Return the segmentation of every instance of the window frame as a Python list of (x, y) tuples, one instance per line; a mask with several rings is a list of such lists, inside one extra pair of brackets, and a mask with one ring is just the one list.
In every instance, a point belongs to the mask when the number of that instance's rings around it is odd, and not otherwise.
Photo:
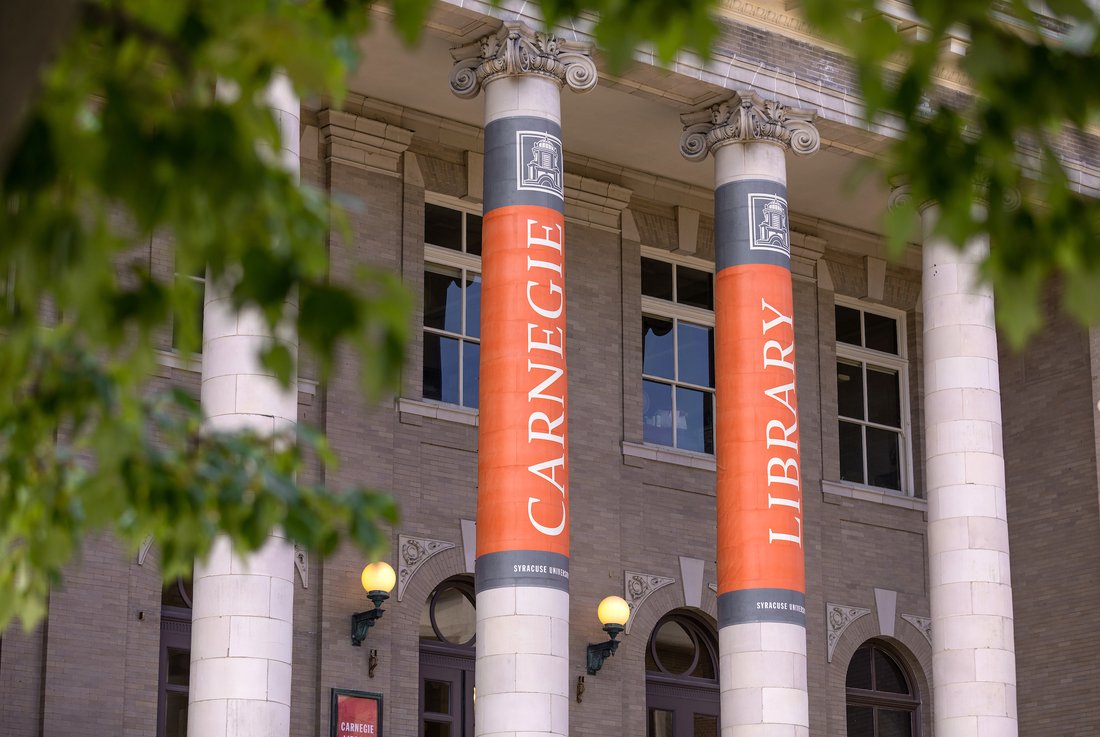
[[(468, 643), (458, 644), (441, 638), (432, 610), (439, 595), (450, 589), (455, 589), (467, 597), (476, 609), (473, 578), (467, 574), (459, 574), (440, 581), (427, 596), (424, 605), (436, 639), (419, 639), (418, 708), (418, 737), (423, 737), (427, 722), (450, 724), (452, 737), (471, 737), (474, 733), (474, 705), (476, 694), (474, 677), (476, 664), (475, 651), (476, 634)], [(428, 680), (449, 683), (449, 713), (428, 712), (425, 707), (425, 685)]]
[[(912, 450), (912, 412), (910, 398), (910, 381), (907, 336), (907, 315), (905, 311), (840, 295), (834, 295), (834, 334), (832, 338), (835, 349), (836, 364), (846, 361), (859, 363), (862, 369), (864, 415), (867, 416), (868, 392), (866, 374), (869, 365), (897, 372), (899, 380), (899, 398), (900, 428), (858, 419), (840, 416), (839, 401), (836, 412), (837, 449), (839, 462), (840, 422), (843, 421), (893, 432), (901, 432), (899, 458), (901, 467), (899, 471), (900, 490), (838, 478), (839, 483), (856, 488), (869, 489), (900, 496), (915, 497), (914, 468)], [(838, 305), (859, 311), (862, 330), (864, 312), (895, 320), (898, 353), (894, 354), (845, 343), (837, 339), (835, 333), (835, 309)], [(863, 478), (867, 480), (867, 444), (864, 436), (862, 447), (863, 461)], [(837, 384), (837, 372), (834, 364), (833, 385)]]
[[(421, 375), (420, 398), (423, 402), (450, 407), (458, 407), (475, 412), (479, 409), (464, 402), (464, 362), (462, 356), (462, 343), (473, 343), (478, 345), (480, 350), (481, 338), (466, 335), (467, 315), (465, 294), (467, 274), (472, 272), (479, 280), (482, 275), (482, 257), (469, 253), (465, 250), (467, 233), (465, 222), (468, 215), (482, 216), (482, 207), (455, 197), (431, 192), (425, 192), (425, 205), (436, 205), (463, 213), (461, 231), (463, 252), (427, 243), (426, 234), (423, 239), (423, 264), (420, 270), (423, 289), (425, 275), (433, 265), (441, 269), (459, 269), (462, 284), (463, 296), (461, 302), (463, 334), (427, 326), (422, 311), (420, 328), (421, 346)], [(426, 357), (424, 336), (427, 333), (459, 341), (458, 379), (459, 403), (425, 397), (423, 381), (424, 361)]]
[[(910, 713), (912, 737), (921, 737), (923, 724), (923, 699), (916, 679), (904, 659), (895, 650), (875, 638), (862, 643), (853, 653), (845, 673), (845, 713), (851, 706), (872, 708), (874, 730), (877, 734), (878, 710), (901, 711)], [(864, 689), (847, 686), (847, 672), (851, 667), (853, 658), (864, 648), (869, 648), (870, 654), (872, 679), (874, 679), (875, 660), (874, 655), (875, 650), (880, 651), (898, 666), (911, 693), (901, 694), (873, 689)], [(845, 735), (848, 732), (846, 716)]]
[[(645, 374), (645, 358), (644, 330), (641, 357), (642, 396), (644, 397), (644, 382), (649, 381), (672, 386), (672, 413), (676, 415), (676, 389), (680, 388), (707, 393), (711, 399), (711, 416), (713, 420), (711, 435), (712, 451), (699, 451), (681, 447), (677, 443), (678, 430), (676, 422), (672, 422), (672, 445), (666, 445), (645, 440), (645, 419), (644, 408), (642, 415), (642, 436), (644, 445), (656, 448), (667, 448), (678, 452), (693, 453), (703, 456), (714, 457), (714, 452), (717, 418), (716, 386), (706, 387), (679, 379), (679, 350), (673, 350), (673, 379)], [(646, 317), (673, 321), (673, 342), (678, 341), (678, 326), (680, 321), (711, 329), (711, 358), (714, 362), (714, 343), (715, 311), (646, 295), (641, 292), (641, 284), (639, 279), (640, 317), (643, 322)], [(710, 274), (712, 303), (715, 295), (715, 267), (713, 263), (699, 258), (682, 255), (643, 245), (640, 250), (639, 266), (642, 258), (660, 261), (673, 265), (672, 285), (674, 300), (676, 295), (675, 267), (683, 266)]]
[[(654, 627), (646, 644), (646, 652), (650, 653), (658, 670), (650, 670), (648, 662), (644, 663), (646, 683), (646, 700), (645, 705), (646, 735), (650, 734), (652, 725), (652, 712), (656, 710), (672, 712), (673, 734), (693, 734), (693, 719), (695, 715), (716, 717), (720, 731), (720, 698), (718, 637), (713, 625), (686, 609), (677, 609), (665, 614)], [(664, 669), (656, 652), (656, 639), (660, 629), (670, 622), (676, 623), (689, 635), (696, 647), (695, 662), (686, 674), (673, 674)], [(699, 658), (698, 649), (705, 649), (711, 658), (715, 674), (713, 679), (690, 675)]]

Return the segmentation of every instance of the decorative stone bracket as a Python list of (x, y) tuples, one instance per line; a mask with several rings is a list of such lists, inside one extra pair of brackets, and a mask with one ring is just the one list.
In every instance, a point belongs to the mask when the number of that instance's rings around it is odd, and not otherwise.
[(398, 536), (399, 560), (397, 587), (397, 600), (402, 601), (406, 589), (411, 579), (427, 560), (444, 551), (454, 548), (455, 544), (450, 542), (425, 538), (410, 537), (402, 534)]
[(625, 631), (628, 635), (634, 619), (639, 609), (653, 592), (676, 582), (675, 578), (660, 576), (644, 573), (629, 571), (624, 571), (624, 596), (631, 608), (631, 614), (625, 626)]
[(902, 614), (901, 618), (919, 630), (931, 646), (932, 640), (932, 621), (930, 617), (922, 617), (914, 615)]
[(826, 603), (827, 650), (827, 661), (831, 663), (835, 649), (845, 630), (856, 620), (871, 613), (871, 610), (867, 608), (855, 607)]

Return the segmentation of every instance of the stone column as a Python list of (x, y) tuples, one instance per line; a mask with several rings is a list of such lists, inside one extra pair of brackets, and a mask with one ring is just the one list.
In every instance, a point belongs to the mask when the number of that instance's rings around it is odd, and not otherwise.
[[(253, 555), (236, 556), (228, 539), (218, 539), (207, 561), (195, 563), (188, 725), (189, 737), (243, 737), (251, 735), (289, 736), (290, 718), (293, 588), (293, 546), (277, 531), (273, 531), (265, 545)], [(205, 296), (201, 400), (207, 427), (213, 430), (250, 429), (265, 435), (292, 429), (297, 421), (297, 382), (285, 388), (258, 363), (259, 349), (273, 340), (281, 340), (297, 355), (296, 337), (292, 332), (273, 336), (261, 314), (235, 311), (223, 289), (208, 280)], [(286, 76), (278, 76), (268, 89), (268, 100), (283, 136), (279, 159), (297, 177), (300, 105)]]
[(786, 194), (785, 153), (811, 154), (819, 148), (819, 138), (811, 112), (789, 108), (747, 91), (707, 110), (683, 116), (685, 127), (680, 149), (687, 158), (700, 160), (713, 153), (715, 160), (716, 276), (715, 283), (716, 460), (717, 464), (719, 664), (722, 737), (807, 737), (808, 725), (804, 559), (799, 431), (796, 390), (790, 238)]
[(564, 199), (559, 95), (564, 84), (580, 92), (593, 88), (598, 78), (587, 47), (533, 31), (521, 23), (506, 22), (498, 32), (456, 51), (450, 88), (461, 97), (473, 97), (485, 89), (485, 133), (476, 587), (476, 735), (568, 735), (569, 531), (564, 263)]
[(932, 618), (934, 723), (936, 737), (1015, 737), (1017, 733), (1015, 660), (997, 345), (992, 289), (980, 280), (979, 265), (989, 250), (987, 238), (976, 238), (961, 249), (932, 233), (939, 209), (929, 204), (920, 210), (924, 235), (923, 255), (925, 470), (928, 517), (929, 592)]

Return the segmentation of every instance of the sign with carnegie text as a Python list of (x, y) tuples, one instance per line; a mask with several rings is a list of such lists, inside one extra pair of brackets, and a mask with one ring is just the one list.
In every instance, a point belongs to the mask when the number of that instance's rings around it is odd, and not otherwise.
[(341, 689), (333, 689), (332, 694), (331, 724), (330, 737), (382, 737), (382, 712), (381, 708), (382, 698), (381, 694), (370, 693)]

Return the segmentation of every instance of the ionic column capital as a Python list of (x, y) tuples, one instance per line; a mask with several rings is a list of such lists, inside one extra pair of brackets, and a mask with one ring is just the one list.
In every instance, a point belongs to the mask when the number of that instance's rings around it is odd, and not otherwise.
[(578, 92), (586, 92), (596, 85), (598, 78), (596, 67), (591, 58), (592, 48), (590, 44), (565, 40), (545, 32), (535, 31), (522, 22), (505, 22), (498, 31), (470, 44), (453, 50), (451, 55), (457, 60), (450, 77), (450, 87), (453, 93), (462, 98), (474, 98), (484, 85), (497, 78), (509, 76), (532, 75), (547, 77)]
[(815, 111), (789, 107), (776, 100), (765, 100), (753, 91), (734, 92), (732, 97), (707, 109), (680, 116), (685, 128), (680, 141), (681, 154), (690, 160), (701, 160), (716, 147), (731, 143), (763, 142), (773, 143), (800, 155), (808, 155), (817, 151), (820, 145), (820, 135), (814, 123)]

